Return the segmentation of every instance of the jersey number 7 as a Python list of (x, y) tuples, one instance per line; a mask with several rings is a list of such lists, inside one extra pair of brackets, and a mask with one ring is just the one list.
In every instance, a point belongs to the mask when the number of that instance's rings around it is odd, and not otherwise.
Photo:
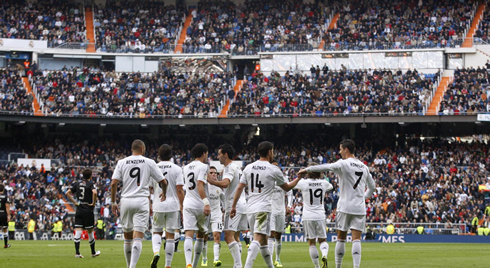
[(354, 184), (353, 188), (356, 189), (357, 189), (358, 185), (359, 184), (363, 174), (363, 172), (355, 172), (355, 175), (359, 177), (355, 184)]

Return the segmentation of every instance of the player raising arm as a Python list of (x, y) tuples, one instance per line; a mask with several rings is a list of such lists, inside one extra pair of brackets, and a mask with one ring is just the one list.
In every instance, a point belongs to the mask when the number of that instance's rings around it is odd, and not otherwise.
[[(316, 247), (316, 240), (318, 240), (322, 254), (322, 268), (327, 268), (328, 245), (326, 241), (326, 222), (325, 209), (323, 204), (326, 192), (330, 191), (334, 188), (330, 183), (323, 179), (320, 172), (312, 172), (306, 174), (306, 178), (299, 182), (295, 188), (301, 190), (303, 199), (303, 226), (305, 235), (309, 242), (309, 248), (310, 256), (316, 268), (320, 268), (318, 251)], [(319, 165), (316, 163), (310, 163), (309, 166), (314, 166)]]
[(282, 172), (278, 167), (271, 164), (274, 156), (273, 143), (265, 141), (258, 145), (259, 160), (251, 164), (246, 167), (240, 180), (240, 183), (235, 194), (230, 215), (232, 218), (236, 215), (237, 209), (237, 204), (241, 197), (244, 188), (248, 186), (249, 196), (247, 207), (249, 215), (249, 225), (254, 237), (254, 241), (250, 245), (248, 252), (245, 268), (251, 268), (260, 250), (261, 254), (269, 268), (273, 268), (272, 259), (267, 244), (270, 233), (271, 195), (276, 185), (282, 188), (283, 190), (288, 191), (295, 187), (300, 179), (286, 183)]
[(339, 176), (339, 185), (340, 197), (337, 205), (336, 226), (338, 237), (335, 252), (335, 261), (337, 267), (341, 267), (343, 258), (345, 251), (345, 242), (348, 230), (352, 230), (352, 254), (354, 267), (359, 267), (361, 260), (361, 235), (365, 228), (366, 214), (365, 199), (371, 197), (375, 189), (375, 184), (367, 166), (355, 157), (354, 153), (355, 147), (354, 141), (347, 139), (340, 142), (340, 152), (342, 159), (332, 164), (326, 164), (308, 167), (299, 171), (298, 175), (303, 175), (310, 172), (319, 172), (332, 171)]

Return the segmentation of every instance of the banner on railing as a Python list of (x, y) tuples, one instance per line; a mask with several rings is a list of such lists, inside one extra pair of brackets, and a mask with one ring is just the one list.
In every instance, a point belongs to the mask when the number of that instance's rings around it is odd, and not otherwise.
[(22, 165), (25, 167), (29, 166), (30, 167), (34, 166), (39, 169), (41, 166), (42, 163), (46, 169), (47, 170), (51, 168), (51, 159), (47, 159), (29, 158), (18, 158), (17, 161), (18, 166)]
[[(376, 235), (374, 240), (365, 240), (365, 235), (362, 235), (362, 240), (366, 242), (395, 243), (490, 243), (490, 236), (461, 235), (427, 235), (405, 234), (395, 235), (380, 234)], [(296, 233), (294, 234), (283, 234), (282, 241), (287, 242), (307, 242), (306, 236), (302, 233)], [(335, 242), (339, 239), (336, 234), (327, 234), (327, 242)], [(352, 236), (348, 235), (346, 239), (347, 242), (352, 242)]]
[(39, 49), (37, 48), (43, 49), (47, 48), (47, 41), (34, 40), (30, 40), (14, 39), (13, 39), (4, 38), (0, 39), (0, 49), (2, 48), (6, 48), (27, 49), (35, 49), (33, 48)]
[(483, 121), (488, 122), (490, 121), (490, 114), (478, 114), (477, 116), (477, 120), (479, 121)]

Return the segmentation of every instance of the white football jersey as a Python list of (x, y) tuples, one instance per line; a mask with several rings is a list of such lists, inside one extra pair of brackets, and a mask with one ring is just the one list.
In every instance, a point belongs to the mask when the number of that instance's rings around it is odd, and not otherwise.
[(247, 203), (247, 213), (272, 212), (271, 205), (271, 198), (273, 190), (276, 185), (280, 186), (286, 183), (282, 171), (276, 166), (271, 164), (267, 161), (259, 160), (251, 164), (247, 165), (243, 172), (243, 175), (240, 180), (240, 183), (247, 184), (249, 196)]
[[(367, 166), (359, 160), (355, 158), (349, 158), (344, 160), (340, 160), (335, 163), (312, 166), (305, 169), (309, 172), (317, 172), (332, 171), (339, 176), (339, 187), (340, 195), (337, 206), (337, 211), (354, 215), (366, 215), (365, 198), (370, 198), (375, 189), (375, 184)], [(366, 184), (368, 188), (366, 192)]]
[(153, 198), (153, 212), (171, 212), (180, 210), (180, 203), (177, 194), (176, 185), (184, 185), (182, 168), (176, 165), (169, 161), (160, 161), (157, 165), (168, 182), (166, 196), (166, 201), (161, 202), (159, 197), (162, 191), (158, 183), (153, 184), (154, 193)]
[(219, 187), (209, 184), (208, 185), (207, 184), (209, 196), (208, 194), (208, 199), (210, 203), (211, 215), (210, 221), (213, 222), (217, 222), (222, 223), (222, 215), (221, 202), (224, 201), (224, 194), (223, 190)]
[[(184, 200), (184, 208), (197, 209), (204, 209), (204, 204), (201, 198), (197, 189), (197, 182), (200, 181), (207, 183), (207, 177), (209, 166), (199, 161), (194, 161), (189, 164), (185, 166), (183, 170), (185, 186), (184, 187), (186, 194)], [(208, 196), (208, 190), (205, 184), (204, 190), (205, 188), (206, 196)]]
[(150, 177), (157, 183), (163, 180), (164, 176), (158, 168), (154, 160), (145, 157), (140, 155), (133, 155), (118, 161), (112, 177), (114, 179), (122, 181), (121, 198), (147, 197), (150, 195), (149, 188), (151, 181)]
[[(243, 174), (241, 168), (231, 162), (229, 165), (224, 168), (222, 179), (230, 179), (230, 183), (225, 190), (225, 211), (230, 212), (233, 202), (234, 196), (240, 182), (240, 178), (241, 178)], [(243, 191), (241, 196), (237, 203), (236, 208), (237, 214), (246, 214), (246, 205), (245, 192)]]
[(332, 190), (334, 188), (330, 183), (323, 179), (304, 179), (298, 182), (295, 188), (301, 190), (303, 199), (303, 220), (325, 220), (325, 212), (324, 205), (325, 193)]
[(272, 214), (275, 215), (285, 215), (286, 211), (285, 210), (285, 197), (286, 191), (285, 191), (281, 188), (279, 186), (275, 186), (275, 187), (272, 194)]

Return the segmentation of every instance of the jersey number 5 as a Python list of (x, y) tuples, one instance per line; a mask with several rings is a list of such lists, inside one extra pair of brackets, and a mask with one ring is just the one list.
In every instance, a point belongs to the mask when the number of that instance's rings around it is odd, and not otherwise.
[(132, 179), (137, 178), (137, 186), (140, 186), (140, 169), (139, 167), (135, 167), (131, 169), (129, 174)]
[(354, 184), (353, 188), (356, 189), (357, 189), (358, 185), (359, 184), (363, 174), (363, 172), (355, 172), (355, 175), (359, 177), (355, 184)]

